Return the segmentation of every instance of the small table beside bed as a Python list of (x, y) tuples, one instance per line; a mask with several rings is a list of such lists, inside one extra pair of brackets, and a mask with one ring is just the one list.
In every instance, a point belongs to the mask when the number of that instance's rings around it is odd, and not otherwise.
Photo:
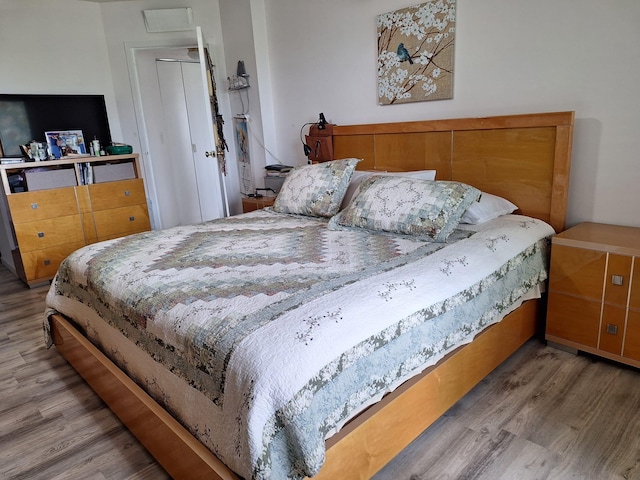
[(547, 274), (550, 237), (565, 227), (574, 112), (549, 113), (333, 127), (334, 162), (300, 167), (290, 173), (273, 207), (211, 222), (139, 234), (83, 247), (63, 262), (48, 293), (45, 327), (48, 338), (173, 478), (359, 478), (370, 478), (467, 392), (534, 335), (541, 311), (539, 304)]

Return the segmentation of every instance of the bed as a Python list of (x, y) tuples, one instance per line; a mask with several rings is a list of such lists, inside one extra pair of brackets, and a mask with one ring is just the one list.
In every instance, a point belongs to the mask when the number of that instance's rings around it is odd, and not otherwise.
[[(137, 235), (92, 246), (72, 254), (77, 263), (64, 262), (49, 293), (47, 331), (61, 354), (70, 362), (174, 478), (238, 478), (233, 469), (246, 477), (271, 478), (300, 477), (305, 470), (321, 468), (314, 478), (369, 478), (492, 370), (535, 333), (540, 300), (531, 300), (546, 277), (544, 265), (549, 235), (564, 228), (574, 113), (560, 112), (496, 117), (333, 127), (334, 158), (362, 159), (348, 163), (360, 171), (435, 171), (439, 186), (451, 182), (474, 186), (464, 191), (498, 196), (516, 204), (519, 211), (475, 226), (459, 225), (442, 241), (426, 242), (386, 232), (373, 235), (344, 221), (346, 213), (318, 218), (282, 208), (251, 213), (213, 223)], [(185, 317), (205, 325), (208, 312), (204, 298), (224, 296), (219, 293), (193, 293), (218, 274), (236, 295), (226, 294), (226, 304), (213, 306), (228, 322), (186, 344), (181, 332), (192, 329)], [(439, 336), (438, 347), (419, 347), (419, 353), (400, 358), (412, 339), (436, 335), (434, 318), (447, 320), (458, 329)], [(213, 241), (225, 253), (206, 257), (209, 273), (184, 254), (187, 244), (208, 249)], [(373, 176), (361, 183), (360, 196), (381, 186), (397, 188), (407, 177)], [(155, 277), (172, 278), (173, 289), (162, 293), (162, 300), (149, 296)], [(446, 297), (423, 298), (446, 276), (454, 280)], [(270, 392), (290, 390), (271, 412), (260, 402)], [(488, 300), (492, 284), (516, 293), (500, 301)], [(311, 413), (328, 407), (319, 433), (312, 428)], [(180, 284), (180, 272), (196, 269), (197, 286)], [(164, 329), (149, 320), (148, 309), (159, 313), (174, 329)], [(486, 265), (488, 274), (475, 278), (490, 256), (485, 251), (496, 253), (499, 267)], [(204, 357), (200, 347), (217, 338), (214, 358)], [(293, 449), (303, 453), (286, 468), (279, 461)], [(183, 350), (197, 360), (191, 367), (175, 350)], [(169, 318), (166, 310), (187, 310), (186, 316)], [(109, 273), (99, 280), (84, 276), (94, 270)], [(502, 286), (485, 279), (509, 278), (513, 283)], [(114, 269), (119, 263), (134, 265), (126, 274)], [(157, 267), (165, 252), (172, 252), (170, 263)], [(271, 447), (269, 451), (246, 447), (250, 442)], [(251, 460), (250, 466), (238, 464), (233, 454)], [(366, 372), (366, 387), (352, 372)], [(235, 432), (254, 422), (259, 430)], [(303, 272), (308, 262), (314, 262), (313, 275)], [(313, 352), (310, 357), (296, 357), (296, 351)], [(534, 232), (534, 242), (524, 239), (524, 232)], [(228, 384), (241, 385), (237, 392), (225, 389)], [(238, 416), (240, 410), (249, 412), (249, 421)], [(462, 250), (475, 242), (481, 250)], [(357, 386), (354, 394), (346, 391), (350, 382)], [(258, 339), (279, 339), (262, 346)], [(261, 368), (270, 374), (252, 377)], [(253, 297), (246, 293), (263, 284)], [(252, 318), (251, 328), (239, 319)], [(91, 297), (93, 290), (102, 292), (103, 297)], [(411, 185), (425, 185), (422, 180), (411, 180)], [(180, 404), (193, 407), (185, 413)]]

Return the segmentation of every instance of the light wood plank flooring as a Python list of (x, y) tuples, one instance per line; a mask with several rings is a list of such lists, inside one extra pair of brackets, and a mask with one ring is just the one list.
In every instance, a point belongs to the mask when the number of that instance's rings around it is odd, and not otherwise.
[[(473, 390), (375, 476), (375, 480), (498, 479), (510, 480), (551, 479), (640, 479), (640, 374), (635, 370), (548, 347), (538, 340), (531, 340)], [(41, 326), (47, 287), (28, 289), (0, 266), (0, 479), (167, 479), (167, 475), (67, 363), (52, 349), (45, 349)]]

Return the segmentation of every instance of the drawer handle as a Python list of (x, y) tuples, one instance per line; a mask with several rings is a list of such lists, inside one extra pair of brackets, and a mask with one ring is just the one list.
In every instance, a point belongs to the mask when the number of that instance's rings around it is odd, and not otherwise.
[(43, 260), (45, 261), (43, 262), (45, 266), (49, 266), (51, 263), (52, 262), (48, 259), (45, 259), (47, 260)]
[(37, 235), (39, 238), (43, 238), (45, 235), (45, 233), (43, 232), (38, 232)]
[(607, 324), (606, 329), (606, 333), (614, 335), (617, 335), (617, 329), (618, 329), (617, 325), (609, 324)]
[(624, 283), (624, 277), (621, 275), (617, 275), (613, 274), (612, 277), (612, 283), (613, 285), (622, 286)]
[(130, 216), (129, 219), (130, 223), (131, 222), (135, 221), (135, 217), (134, 216)]
[(31, 208), (35, 210), (36, 209), (38, 208), (38, 203), (32, 203), (31, 206)]
[(130, 191), (126, 190), (125, 192), (124, 190), (124, 195), (126, 196), (130, 196)]

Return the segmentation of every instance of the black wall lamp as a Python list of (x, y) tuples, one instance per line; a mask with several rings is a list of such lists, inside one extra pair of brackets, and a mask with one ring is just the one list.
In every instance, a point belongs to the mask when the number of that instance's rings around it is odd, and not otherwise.
[[(315, 159), (318, 160), (321, 154), (321, 150), (322, 142), (318, 139), (315, 140), (315, 148), (312, 148), (309, 144), (314, 137), (312, 131), (314, 128), (318, 130), (326, 130), (328, 123), (323, 113), (320, 113), (318, 121), (303, 124), (300, 131), (300, 139), (303, 145), (304, 155), (311, 160)], [(311, 126), (306, 142), (303, 138), (303, 131), (306, 126)]]

